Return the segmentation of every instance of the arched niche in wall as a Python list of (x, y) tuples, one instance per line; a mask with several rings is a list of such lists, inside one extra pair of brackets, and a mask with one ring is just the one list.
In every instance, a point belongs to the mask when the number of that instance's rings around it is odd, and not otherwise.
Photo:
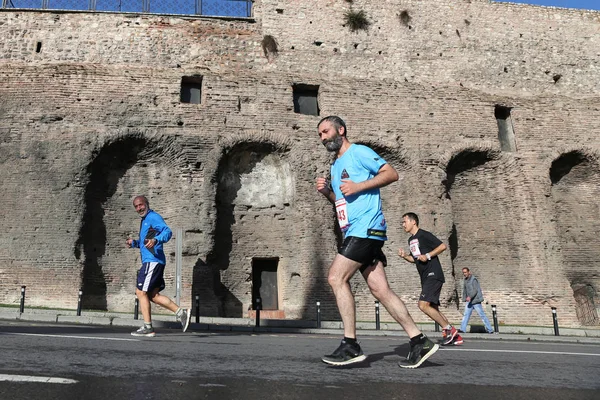
[(83, 308), (107, 310), (107, 278), (101, 262), (106, 253), (107, 231), (105, 220), (105, 202), (114, 195), (119, 181), (125, 173), (129, 169), (138, 161), (139, 155), (148, 143), (146, 139), (132, 136), (120, 139), (105, 145), (93, 158), (86, 168), (87, 182), (84, 195), (85, 204), (83, 217), (74, 251), (76, 258), (83, 262), (83, 267), (81, 273), (81, 287), (83, 295), (82, 304)]
[[(84, 194), (85, 205), (78, 236), (74, 249), (75, 255), (82, 265), (81, 276), (83, 297), (82, 308), (118, 311), (131, 310), (132, 296), (136, 275), (141, 263), (138, 249), (127, 249), (124, 243), (127, 237), (137, 238), (139, 231), (139, 221), (131, 202), (134, 195), (146, 195), (149, 199), (151, 208), (161, 214), (174, 232), (176, 227), (193, 228), (195, 223), (189, 222), (191, 214), (197, 212), (197, 206), (187, 211), (181, 211), (192, 204), (190, 184), (181, 182), (186, 175), (194, 175), (196, 167), (188, 164), (188, 159), (174, 137), (149, 138), (136, 132), (107, 141), (97, 152), (92, 153), (84, 173), (86, 182)], [(164, 246), (167, 257), (167, 269), (164, 274), (167, 285), (164, 293), (173, 298), (175, 293), (174, 274), (174, 240)]]
[(515, 222), (515, 197), (514, 184), (519, 181), (519, 169), (515, 165), (512, 157), (502, 157), (499, 152), (488, 149), (469, 148), (456, 152), (445, 166), (446, 176), (442, 183), (445, 187), (445, 197), (451, 201), (452, 219), (453, 223), (449, 236), (449, 244), (454, 276), (460, 276), (462, 267), (474, 269), (487, 285), (498, 290), (511, 287), (515, 267), (518, 263), (518, 255), (514, 238), (519, 226)]
[(584, 325), (600, 325), (598, 310), (600, 306), (600, 249), (598, 245), (600, 238), (600, 204), (598, 200), (600, 196), (600, 171), (598, 161), (595, 156), (584, 151), (575, 150), (561, 154), (552, 162), (549, 172), (551, 188), (551, 196), (554, 206), (556, 224), (561, 245), (564, 269), (564, 273), (572, 288), (576, 304), (576, 312), (579, 322)]
[(220, 275), (217, 296), (221, 297), (222, 307), (218, 313), (223, 316), (240, 317), (249, 310), (242, 308), (249, 305), (253, 308), (252, 268), (256, 260), (289, 258), (289, 252), (293, 251), (293, 246), (286, 246), (286, 242), (295, 237), (294, 223), (287, 214), (295, 196), (295, 179), (292, 167), (286, 158), (288, 149), (284, 146), (269, 142), (242, 142), (225, 149), (219, 164), (216, 176), (216, 197), (215, 202), (217, 214), (214, 236), (214, 246), (206, 261), (214, 267), (215, 273)]

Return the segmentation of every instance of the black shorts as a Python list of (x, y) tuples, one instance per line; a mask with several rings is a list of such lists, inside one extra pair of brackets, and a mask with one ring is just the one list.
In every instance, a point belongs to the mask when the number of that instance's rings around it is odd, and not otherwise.
[(440, 305), (440, 300), (439, 302), (441, 290), (444, 282), (440, 281), (436, 279), (425, 279), (422, 283), (422, 291), (419, 300), (428, 302), (435, 305)]
[(354, 261), (361, 263), (362, 265), (360, 269), (361, 273), (370, 266), (375, 264), (379, 261), (383, 262), (384, 268), (387, 264), (387, 260), (382, 250), (385, 241), (379, 240), (350, 236), (345, 238), (344, 242), (339, 249), (338, 253)]

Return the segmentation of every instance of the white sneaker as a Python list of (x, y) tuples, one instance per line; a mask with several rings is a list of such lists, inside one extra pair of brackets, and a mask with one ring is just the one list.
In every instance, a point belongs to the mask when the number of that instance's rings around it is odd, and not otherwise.
[(186, 332), (189, 326), (191, 318), (191, 313), (188, 313), (189, 310), (183, 309), (182, 312), (178, 318), (182, 326), (182, 332)]
[(153, 328), (148, 328), (144, 326), (142, 326), (137, 330), (131, 333), (132, 336), (155, 337), (155, 332)]

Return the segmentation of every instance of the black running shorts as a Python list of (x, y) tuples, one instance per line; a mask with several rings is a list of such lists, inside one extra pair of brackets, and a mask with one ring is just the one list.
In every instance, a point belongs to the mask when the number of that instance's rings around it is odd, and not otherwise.
[(422, 283), (422, 291), (419, 300), (428, 302), (435, 305), (441, 305), (439, 300), (442, 287), (444, 282), (440, 281), (436, 279), (430, 279), (425, 279)]
[(377, 263), (377, 261), (381, 261), (385, 267), (387, 264), (387, 260), (382, 250), (385, 241), (380, 240), (348, 236), (344, 241), (338, 252), (342, 255), (354, 261), (361, 263), (362, 265), (360, 269), (361, 273), (370, 266)]

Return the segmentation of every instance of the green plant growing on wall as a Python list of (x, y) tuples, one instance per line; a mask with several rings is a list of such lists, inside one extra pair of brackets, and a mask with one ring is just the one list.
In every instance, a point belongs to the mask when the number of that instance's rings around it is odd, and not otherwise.
[(349, 29), (353, 32), (360, 30), (367, 30), (371, 22), (367, 19), (366, 14), (363, 10), (357, 11), (349, 10), (344, 14), (345, 25), (349, 27)]
[(274, 56), (278, 54), (278, 45), (276, 39), (271, 35), (265, 35), (262, 40), (261, 43), (262, 48), (266, 57), (269, 59)]

